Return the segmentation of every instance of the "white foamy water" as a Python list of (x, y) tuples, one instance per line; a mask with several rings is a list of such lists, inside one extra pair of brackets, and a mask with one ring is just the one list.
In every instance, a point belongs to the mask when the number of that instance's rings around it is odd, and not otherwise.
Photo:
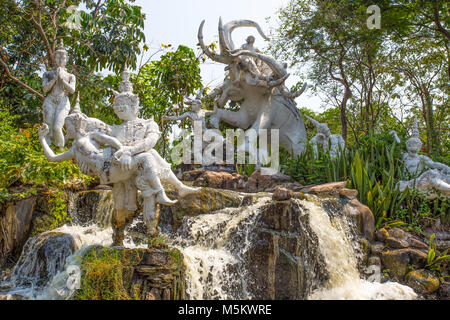
[(247, 289), (247, 273), (244, 267), (245, 261), (245, 254), (251, 243), (252, 228), (261, 207), (270, 202), (270, 198), (266, 197), (258, 199), (254, 204), (247, 207), (237, 208), (228, 208), (209, 214), (192, 217), (184, 217), (180, 236), (172, 242), (183, 254), (186, 267), (186, 291), (189, 299), (252, 299)]
[[(66, 251), (65, 265), (62, 270), (52, 269), (50, 275), (50, 281), (43, 286), (37, 284), (40, 282), (38, 273), (30, 276), (29, 274), (38, 259), (39, 242), (39, 238), (46, 234), (46, 232), (28, 240), (20, 259), (13, 272), (13, 276), (8, 284), (11, 288), (6, 292), (0, 293), (0, 297), (4, 299), (10, 299), (15, 295), (21, 296), (23, 299), (52, 300), (68, 299), (74, 294), (80, 283), (81, 273), (80, 266), (83, 254), (88, 249), (93, 245), (110, 246), (112, 243), (112, 228), (107, 228), (103, 229), (95, 225), (85, 227), (65, 225), (48, 233), (59, 233), (72, 235), (75, 241), (75, 247), (76, 251), (71, 254), (68, 252), (69, 248), (60, 248)], [(47, 263), (56, 264), (52, 261), (58, 258), (55, 253), (52, 258), (50, 255)], [(23, 284), (24, 277), (27, 280), (27, 284)]]
[(320, 251), (324, 257), (326, 265), (330, 278), (324, 288), (317, 289), (309, 295), (308, 299), (313, 300), (409, 300), (416, 299), (417, 295), (410, 287), (394, 282), (378, 283), (380, 282), (370, 282), (361, 278), (357, 269), (357, 263), (355, 255), (350, 242), (347, 238), (344, 229), (334, 227), (325, 209), (313, 202), (302, 200), (301, 203), (309, 212), (310, 226), (318, 237)]

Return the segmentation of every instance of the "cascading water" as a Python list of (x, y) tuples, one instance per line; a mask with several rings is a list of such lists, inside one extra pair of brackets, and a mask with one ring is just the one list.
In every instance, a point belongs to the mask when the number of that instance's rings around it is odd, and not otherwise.
[(64, 225), (64, 226), (49, 232), (44, 232), (28, 240), (24, 247), (22, 254), (13, 271), (11, 278), (4, 283), (0, 283), (0, 298), (9, 299), (14, 296), (24, 299), (62, 299), (69, 298), (75, 291), (81, 275), (79, 267), (84, 251), (93, 245), (107, 246), (112, 244), (112, 228), (102, 229), (95, 225), (85, 227)]
[[(358, 243), (352, 222), (342, 212), (328, 213), (330, 200), (309, 197), (305, 200), (291, 200), (287, 206), (293, 210), (288, 214), (295, 218), (291, 222), (285, 231), (270, 229), (261, 221), (275, 214), (286, 215), (285, 211), (276, 213), (271, 197), (253, 196), (253, 204), (236, 208), (227, 208), (208, 214), (184, 217), (177, 234), (165, 233), (169, 243), (183, 252), (186, 269), (186, 295), (188, 299), (259, 299), (262, 293), (275, 290), (275, 283), (280, 275), (276, 269), (277, 261), (282, 255), (298, 266), (294, 274), (301, 274), (298, 288), (303, 294), (295, 294), (296, 298), (319, 299), (414, 299), (418, 297), (411, 288), (392, 282), (382, 283), (363, 280), (358, 271)], [(110, 203), (105, 197), (106, 193), (101, 196), (94, 212), (88, 214), (72, 209), (73, 223), (29, 239), (24, 247), (22, 254), (9, 280), (0, 284), (0, 299), (19, 297), (26, 299), (66, 299), (71, 297), (79, 286), (81, 274), (79, 267), (84, 253), (93, 245), (111, 246), (112, 240)], [(256, 234), (268, 234), (274, 245), (263, 250), (271, 250), (266, 261), (268, 269), (261, 268), (256, 270), (267, 270), (267, 286), (256, 285), (255, 274), (249, 262), (249, 254), (258, 242)], [(139, 230), (143, 220), (138, 217), (127, 230), (125, 246), (130, 248), (145, 247), (146, 236)], [(301, 249), (292, 254), (277, 245), (295, 240)], [(281, 296), (288, 298), (293, 295)]]
[(361, 300), (375, 300), (414, 299), (418, 297), (411, 288), (394, 282), (380, 283), (374, 282), (370, 282), (361, 278), (357, 268), (357, 263), (355, 254), (342, 223), (333, 224), (327, 212), (320, 206), (311, 201), (302, 200), (301, 203), (309, 212), (310, 225), (318, 237), (319, 241), (319, 248), (325, 260), (327, 269), (329, 273), (329, 280), (324, 288), (318, 289), (310, 294), (308, 299), (315, 300), (336, 300), (340, 299)]
[(187, 271), (187, 299), (251, 299), (253, 295), (247, 290), (249, 274), (245, 267), (245, 254), (252, 240), (252, 230), (261, 207), (270, 202), (271, 198), (265, 197), (259, 199), (250, 206), (238, 208), (227, 208), (214, 213), (184, 218), (179, 236), (171, 243), (183, 253)]
[[(263, 207), (271, 202), (271, 198), (261, 198), (251, 206), (240, 208), (229, 208), (210, 214), (184, 218), (179, 236), (171, 243), (183, 252), (187, 271), (187, 298), (192, 299), (246, 299), (257, 298), (249, 288), (253, 286), (246, 259), (248, 250), (253, 244), (254, 238), (252, 237)], [(379, 283), (362, 279), (357, 267), (357, 254), (353, 248), (357, 248), (356, 237), (351, 226), (352, 222), (343, 215), (338, 214), (331, 218), (320, 202), (326, 203), (326, 200), (313, 197), (306, 200), (293, 200), (293, 205), (309, 217), (309, 226), (318, 238), (318, 251), (324, 258), (324, 263), (317, 261), (316, 265), (320, 268), (324, 268), (328, 274), (328, 281), (318, 281), (317, 276), (310, 272), (306, 272), (304, 281), (310, 289), (316, 287), (306, 298), (311, 300), (322, 299), (326, 300), (343, 299), (414, 299), (418, 297), (412, 289), (395, 282)], [(311, 267), (313, 259), (320, 259), (311, 253), (305, 253), (304, 257), (297, 257), (299, 262)], [(308, 232), (303, 229), (299, 232)]]
[(24, 299), (64, 299), (69, 298), (76, 291), (81, 277), (80, 264), (83, 253), (93, 245), (110, 246), (112, 242), (111, 213), (111, 197), (107, 191), (97, 191), (95, 195), (94, 204), (83, 208), (79, 203), (89, 201), (78, 194), (71, 195), (69, 203), (69, 210), (73, 223), (38, 235), (29, 239), (24, 246), (19, 260), (14, 268), (10, 279), (0, 284), (0, 299), (10, 299), (14, 297)]

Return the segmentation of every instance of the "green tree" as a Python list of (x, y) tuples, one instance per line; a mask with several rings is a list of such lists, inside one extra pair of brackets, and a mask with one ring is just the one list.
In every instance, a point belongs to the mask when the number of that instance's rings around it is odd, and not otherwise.
[[(276, 55), (291, 61), (293, 66), (308, 64), (309, 68), (308, 77), (314, 84), (314, 89), (328, 95), (328, 101), (339, 107), (340, 113), (342, 136), (346, 139), (349, 125), (347, 111), (349, 101), (354, 96), (355, 86), (365, 87), (364, 98), (366, 105), (364, 118), (368, 119), (369, 113), (376, 114), (370, 109), (372, 105), (372, 92), (376, 80), (373, 68), (375, 59), (380, 47), (381, 32), (376, 30), (369, 30), (367, 26), (367, 18), (366, 7), (358, 1), (347, 0), (338, 2), (327, 0), (292, 0), (287, 7), (280, 9), (278, 18), (280, 25), (273, 43), (272, 50)], [(363, 81), (358, 83), (358, 79)]]
[[(141, 116), (145, 118), (153, 117), (157, 123), (161, 123), (163, 115), (179, 112), (183, 112), (185, 97), (193, 94), (202, 87), (199, 63), (199, 59), (191, 48), (181, 45), (176, 50), (168, 52), (161, 56), (159, 60), (152, 61), (142, 67), (137, 75), (135, 79), (135, 92), (139, 94), (140, 100), (142, 107), (140, 111)], [(160, 149), (162, 156), (166, 154), (167, 148), (168, 136), (172, 129), (171, 125), (166, 124), (160, 126), (163, 131)]]
[[(131, 67), (136, 67), (136, 57), (141, 51), (140, 46), (145, 40), (143, 30), (145, 17), (141, 12), (140, 7), (132, 5), (123, 0), (94, 0), (74, 1), (32, 0), (21, 1), (4, 0), (0, 9), (0, 23), (2, 27), (0, 31), (0, 72), (2, 76), (0, 83), (0, 96), (4, 98), (6, 105), (11, 105), (13, 114), (33, 114), (32, 120), (37, 123), (42, 97), (40, 75), (43, 69), (50, 70), (53, 66), (53, 56), (58, 41), (62, 40), (67, 49), (69, 56), (68, 70), (75, 74), (79, 82), (83, 83), (87, 79), (96, 71), (108, 69), (118, 73), (126, 63)], [(21, 108), (26, 100), (26, 108)], [(84, 10), (79, 9), (82, 5)]]

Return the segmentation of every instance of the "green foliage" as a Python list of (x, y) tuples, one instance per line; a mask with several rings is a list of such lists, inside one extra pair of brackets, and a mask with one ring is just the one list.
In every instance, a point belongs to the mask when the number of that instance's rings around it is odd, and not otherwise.
[(390, 134), (375, 134), (370, 131), (367, 135), (360, 137), (359, 142), (352, 146), (347, 146), (345, 153), (341, 152), (339, 156), (332, 160), (329, 154), (329, 150), (322, 150), (320, 147), (316, 156), (311, 145), (307, 145), (306, 150), (303, 154), (295, 159), (288, 153), (282, 150), (280, 162), (282, 170), (295, 180), (304, 185), (325, 183), (339, 181), (347, 181), (348, 187), (358, 190), (358, 197), (360, 202), (367, 205), (374, 214), (376, 227), (401, 226), (407, 225), (409, 229), (421, 233), (420, 223), (425, 219), (440, 218), (442, 223), (446, 224), (448, 219), (449, 201), (445, 199), (426, 200), (426, 195), (416, 190), (399, 191), (396, 185), (399, 180), (410, 180), (409, 176), (405, 175), (401, 156), (403, 144), (398, 145)]
[[(24, 129), (18, 129), (14, 127), (14, 123), (15, 117), (10, 115), (7, 111), (0, 110), (0, 116), (3, 120), (0, 124), (0, 202), (14, 198), (27, 196), (31, 194), (36, 194), (38, 188), (60, 188), (81, 186), (90, 182), (91, 178), (82, 174), (78, 166), (70, 162), (52, 163), (47, 160), (42, 150), (37, 134), (38, 128), (35, 126)], [(29, 187), (25, 193), (10, 193), (10, 189), (14, 184), (26, 185)], [(60, 208), (59, 204), (55, 207)]]
[(138, 252), (136, 257), (126, 257), (122, 255), (121, 251), (113, 248), (103, 248), (99, 250), (95, 249), (91, 250), (83, 257), (83, 261), (81, 267), (82, 274), (81, 285), (74, 298), (76, 300), (133, 300), (138, 298), (138, 293), (135, 292), (135, 295), (130, 295), (130, 292), (134, 291), (125, 280), (126, 266), (136, 264), (140, 259)]
[(255, 164), (250, 164), (244, 163), (246, 164), (236, 164), (236, 170), (238, 174), (249, 177), (252, 175), (256, 168)]
[(62, 191), (58, 190), (50, 196), (49, 204), (51, 213), (53, 215), (54, 219), (52, 223), (51, 228), (55, 228), (60, 226), (66, 223), (67, 222), (71, 222), (71, 218), (69, 217), (68, 216), (66, 205), (66, 201), (64, 198), (64, 194)]
[(150, 237), (148, 237), (148, 248), (163, 248), (167, 247), (166, 241), (167, 243), (167, 241), (164, 236), (160, 235), (154, 235)]
[[(450, 75), (448, 42), (449, 36), (448, 1), (440, 0), (433, 1), (417, 0), (392, 1), (348, 0), (339, 1), (327, 0), (292, 0), (279, 10), (276, 18), (278, 27), (270, 48), (271, 52), (282, 60), (289, 61), (289, 65), (303, 75), (301, 82), (308, 80), (312, 91), (322, 94), (328, 116), (315, 118), (330, 123), (330, 129), (336, 133), (339, 129), (347, 143), (356, 143), (370, 131), (386, 132), (393, 129), (403, 133), (409, 120), (415, 115), (424, 122), (426, 130), (420, 130), (428, 155), (444, 163), (448, 163), (449, 131), (449, 91), (448, 80)], [(369, 29), (367, 25), (367, 8), (375, 3), (381, 10), (381, 29)]]
[[(58, 41), (63, 40), (69, 56), (68, 71), (76, 75), (78, 84), (88, 82), (93, 73), (104, 69), (120, 72), (125, 64), (136, 69), (137, 56), (142, 52), (140, 46), (146, 41), (143, 30), (145, 17), (138, 6), (133, 5), (124, 0), (109, 0), (29, 1), (3, 0), (0, 9), (0, 53), (0, 97), (10, 109), (10, 113), (21, 116), (17, 120), (22, 126), (24, 122), (35, 123), (41, 121), (42, 90), (40, 77), (42, 70), (50, 70), (53, 66), (53, 55)], [(6, 68), (10, 70), (11, 76), (6, 72)]]
[(449, 250), (450, 249), (446, 249), (444, 252), (440, 253), (437, 251), (435, 241), (434, 243), (435, 238), (435, 234), (432, 234), (429, 241), (429, 248), (427, 256), (427, 261), (425, 267), (426, 268), (433, 271), (438, 272), (436, 273), (441, 274), (442, 270), (441, 271), (442, 263), (446, 260), (450, 260), (450, 255), (447, 254)]
[(308, 144), (304, 153), (294, 159), (290, 154), (283, 150), (280, 153), (280, 161), (281, 169), (288, 175), (297, 181), (304, 185), (313, 184), (317, 184), (347, 180), (349, 172), (350, 164), (347, 156), (342, 152), (334, 159), (330, 158), (329, 150), (323, 150), (322, 148), (318, 148), (318, 154), (316, 155), (312, 146)]
[[(199, 64), (199, 60), (192, 49), (180, 44), (176, 51), (171, 51), (161, 56), (159, 60), (152, 61), (148, 64), (142, 67), (134, 81), (135, 87), (135, 92), (139, 94), (141, 105), (140, 115), (145, 118), (153, 117), (157, 123), (162, 123), (162, 117), (169, 114), (185, 112), (184, 105), (184, 98), (195, 93), (202, 87)], [(157, 148), (161, 153), (163, 157), (166, 154), (168, 138), (172, 126), (168, 125), (162, 126), (162, 138)]]

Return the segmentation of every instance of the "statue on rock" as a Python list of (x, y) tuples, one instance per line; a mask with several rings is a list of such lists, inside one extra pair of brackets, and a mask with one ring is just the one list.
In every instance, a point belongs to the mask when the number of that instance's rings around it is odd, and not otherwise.
[(321, 123), (314, 119), (308, 116), (305, 116), (316, 126), (317, 134), (309, 141), (312, 145), (315, 154), (318, 155), (318, 146), (322, 147), (325, 152), (329, 150), (330, 158), (335, 159), (345, 148), (345, 142), (341, 135), (337, 134), (332, 134), (326, 123)]
[(407, 181), (400, 181), (398, 184), (399, 190), (403, 192), (408, 187), (411, 189), (416, 189), (427, 194), (428, 199), (435, 199), (439, 194), (449, 198), (450, 196), (450, 168), (444, 164), (432, 161), (429, 157), (423, 155), (419, 155), (422, 145), (420, 138), (418, 129), (417, 118), (414, 118), (414, 125), (411, 137), (407, 140), (406, 144), (407, 152), (402, 155), (402, 159), (404, 163), (406, 172), (414, 179)]
[(156, 204), (172, 205), (176, 202), (166, 196), (161, 180), (172, 184), (178, 191), (178, 196), (183, 197), (200, 189), (184, 185), (172, 172), (169, 164), (153, 148), (160, 136), (159, 128), (153, 119), (145, 120), (137, 117), (139, 102), (137, 95), (133, 94), (128, 71), (124, 71), (123, 80), (119, 87), (120, 92), (115, 92), (114, 110), (120, 119), (124, 121), (121, 125), (110, 126), (97, 119), (88, 117), (81, 113), (78, 103), (71, 114), (66, 119), (66, 135), (68, 139), (73, 139), (72, 147), (67, 151), (61, 154), (55, 155), (48, 145), (45, 138), (49, 131), (48, 125), (44, 125), (39, 132), (40, 138), (45, 154), (50, 161), (57, 161), (74, 160), (80, 167), (84, 174), (99, 177), (102, 184), (113, 184), (113, 195), (115, 210), (113, 215), (114, 241), (115, 245), (121, 245), (124, 237), (124, 230), (126, 223), (130, 222), (137, 209), (137, 197), (139, 189), (143, 198), (143, 212), (149, 235), (156, 231)]
[[(202, 109), (202, 102), (201, 98), (204, 90), (200, 90), (200, 91), (195, 99), (191, 99), (187, 98), (185, 104), (192, 106), (192, 110), (184, 113), (178, 116), (164, 116), (162, 120), (169, 121), (179, 121), (188, 118), (191, 122), (194, 134), (202, 138), (201, 150), (194, 150), (195, 153), (202, 153), (202, 165), (210, 165), (214, 163), (219, 164), (216, 162), (222, 162), (222, 160), (207, 153), (205, 158), (203, 157), (205, 149), (208, 148), (207, 142), (211, 142), (223, 144), (224, 139), (221, 133), (216, 129), (208, 129), (206, 116), (207, 117), (214, 115), (217, 111), (217, 105), (214, 101), (214, 110), (208, 110)], [(193, 148), (196, 148), (195, 143)]]
[(76, 80), (75, 76), (66, 71), (66, 67), (68, 56), (62, 42), (61, 42), (54, 54), (54, 60), (56, 65), (54, 69), (43, 74), (43, 88), (44, 92), (50, 92), (48, 96), (44, 99), (43, 108), (43, 114), (44, 122), (49, 126), (49, 133), (47, 137), (48, 144), (52, 143), (62, 150), (65, 144), (62, 128), (63, 129), (65, 119), (69, 113), (70, 109), (70, 104), (69, 95), (71, 95), (75, 92)]
[(187, 118), (191, 120), (192, 126), (197, 121), (201, 121), (202, 129), (204, 131), (208, 130), (207, 126), (206, 117), (214, 115), (217, 111), (216, 104), (214, 110), (208, 110), (202, 109), (202, 105), (201, 96), (204, 90), (201, 90), (198, 94), (196, 98), (192, 100), (188, 98), (185, 104), (192, 106), (192, 110), (184, 113), (178, 116), (164, 116), (162, 120), (169, 121), (177, 121), (182, 120)]
[[(261, 129), (279, 129), (280, 144), (295, 155), (303, 153), (307, 141), (306, 132), (302, 116), (294, 100), (304, 92), (305, 86), (299, 92), (290, 92), (283, 83), (290, 76), (287, 72), (287, 65), (279, 62), (273, 58), (263, 54), (254, 47), (254, 37), (249, 37), (246, 44), (236, 49), (232, 40), (232, 33), (236, 28), (245, 27), (252, 27), (257, 29), (259, 33), (264, 39), (268, 40), (257, 23), (249, 20), (236, 20), (223, 25), (220, 18), (219, 23), (219, 38), (220, 54), (212, 51), (204, 44), (203, 35), (204, 20), (200, 25), (198, 35), (200, 45), (205, 54), (212, 60), (226, 65), (227, 76), (223, 84), (215, 88), (208, 96), (213, 100), (217, 100), (218, 108), (217, 112), (211, 116), (211, 122), (217, 129), (221, 120), (232, 126), (246, 130), (253, 129), (259, 133)], [(240, 101), (240, 107), (238, 111), (223, 110), (228, 101)], [(238, 149), (246, 150), (245, 146), (238, 146)]]

